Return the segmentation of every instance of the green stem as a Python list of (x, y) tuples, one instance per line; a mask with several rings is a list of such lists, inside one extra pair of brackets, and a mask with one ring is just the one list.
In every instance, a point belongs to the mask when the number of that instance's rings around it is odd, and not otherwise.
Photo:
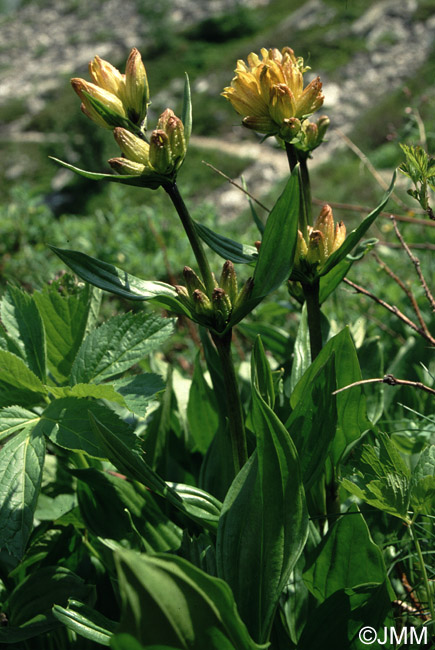
[(294, 146), (287, 142), (285, 142), (285, 146), (288, 160), (290, 169), (291, 173), (298, 162), (298, 156)]
[(212, 273), (207, 259), (204, 252), (202, 244), (196, 232), (193, 221), (177, 187), (176, 183), (175, 182), (163, 186), (170, 197), (174, 205), (181, 220), (197, 262), (204, 284), (210, 298), (215, 286)]
[(231, 441), (234, 470), (236, 475), (248, 459), (247, 453), (246, 436), (243, 412), (237, 380), (231, 352), (232, 329), (223, 336), (211, 335), (216, 346), (220, 359), (222, 368), (225, 387), (227, 405), (228, 423)]
[(320, 281), (318, 277), (310, 284), (306, 283), (302, 284), (306, 304), (307, 314), (307, 319), (310, 339), (311, 361), (312, 363), (320, 352), (322, 348), (321, 319), (321, 313), (319, 299), (319, 289)]
[(432, 621), (435, 621), (435, 609), (431, 591), (427, 572), (420, 544), (417, 536), (415, 533), (413, 523), (411, 523), (409, 527), (410, 533), (416, 549), (420, 564), (426, 593), (430, 612)]
[(306, 225), (312, 223), (312, 210), (311, 187), (307, 163), (307, 156), (305, 155), (299, 157), (300, 167), (300, 177), (302, 197), (302, 201), (304, 213), (305, 223)]

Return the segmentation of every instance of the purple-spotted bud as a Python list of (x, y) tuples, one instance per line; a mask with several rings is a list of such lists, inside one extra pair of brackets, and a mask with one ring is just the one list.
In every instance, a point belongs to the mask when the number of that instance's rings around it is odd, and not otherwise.
[(326, 253), (325, 238), (323, 233), (319, 230), (312, 229), (310, 233), (309, 238), (307, 255), (306, 256), (306, 260), (308, 264), (313, 265), (324, 262), (327, 256)]
[(125, 83), (125, 101), (128, 118), (135, 124), (140, 124), (145, 120), (149, 103), (149, 89), (146, 71), (139, 52), (135, 47), (131, 51), (126, 64)]
[(301, 129), (301, 124), (300, 119), (293, 117), (284, 120), (280, 130), (279, 135), (284, 141), (290, 142), (293, 138), (297, 136)]
[(126, 129), (120, 127), (116, 127), (113, 132), (116, 141), (124, 155), (132, 161), (143, 164), (147, 166), (149, 165), (149, 145), (143, 139), (138, 137)]
[(221, 276), (219, 281), (219, 285), (226, 293), (231, 303), (234, 303), (237, 298), (238, 292), (238, 285), (237, 278), (235, 270), (233, 263), (228, 259), (224, 264), (222, 270)]
[(168, 136), (164, 130), (154, 130), (151, 134), (150, 139), (149, 160), (154, 170), (158, 173), (164, 175), (173, 171), (173, 161)]

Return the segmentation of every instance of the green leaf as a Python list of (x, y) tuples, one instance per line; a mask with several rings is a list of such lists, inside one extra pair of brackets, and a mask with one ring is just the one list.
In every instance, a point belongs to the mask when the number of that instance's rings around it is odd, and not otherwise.
[(90, 180), (106, 180), (112, 182), (141, 187), (146, 187), (150, 189), (156, 189), (167, 181), (167, 177), (158, 175), (156, 172), (149, 175), (129, 175), (111, 174), (92, 172), (81, 169), (52, 156), (48, 156), (57, 163), (80, 176), (81, 176)]
[(421, 454), (416, 466), (413, 471), (411, 481), (411, 506), (415, 513), (423, 513), (429, 515), (434, 512), (435, 498), (435, 445), (429, 445)]
[(158, 304), (163, 305), (176, 313), (182, 313), (189, 316), (189, 312), (178, 302), (176, 290), (171, 286), (162, 282), (142, 280), (112, 265), (77, 251), (62, 249), (51, 246), (50, 247), (71, 269), (85, 281), (104, 290), (128, 299), (141, 301), (152, 300)]
[(257, 439), (257, 449), (236, 477), (228, 492), (223, 505), (218, 531), (216, 553), (218, 575), (228, 582), (233, 592), (240, 613), (254, 639), (260, 642), (267, 642), (278, 602), (293, 568), (304, 547), (308, 531), (308, 519), (298, 457), (295, 446), (283, 425), (253, 386), (252, 390), (253, 426)]
[(69, 599), (67, 608), (57, 605), (53, 606), (52, 611), (55, 618), (68, 628), (78, 635), (104, 646), (109, 646), (111, 638), (116, 628), (117, 623), (109, 619), (98, 612), (77, 600)]
[(136, 313), (131, 312), (117, 315), (104, 323), (85, 338), (77, 354), (71, 370), (70, 384), (94, 382), (98, 384), (122, 373), (141, 361), (151, 352), (159, 348), (168, 338), (173, 333), (174, 327), (173, 321), (143, 311)]
[(7, 438), (13, 433), (25, 427), (27, 428), (38, 423), (40, 418), (40, 416), (30, 411), (19, 406), (11, 406), (0, 409), (0, 440)]
[(254, 643), (238, 614), (230, 588), (224, 581), (211, 577), (180, 557), (163, 555), (141, 555), (132, 551), (119, 551), (115, 554), (122, 604), (122, 610), (119, 632), (129, 632), (139, 642), (147, 646), (165, 646), (193, 650), (260, 650), (261, 646)]
[(303, 575), (305, 584), (314, 596), (321, 602), (337, 591), (369, 583), (383, 584), (387, 577), (386, 570), (381, 551), (371, 538), (364, 516), (354, 507), (348, 512), (337, 520), (322, 541), (316, 552), (315, 559), (305, 571)]
[(194, 442), (194, 447), (193, 449), (205, 454), (219, 426), (219, 418), (218, 409), (214, 392), (210, 387), (205, 379), (201, 368), (199, 351), (195, 360), (194, 371), (190, 388), (187, 409), (187, 416), (189, 428)]
[[(8, 624), (6, 627), (0, 627), (0, 643), (14, 644), (43, 635), (58, 626), (57, 621), (53, 621), (48, 616), (40, 615), (35, 617), (26, 624), (16, 627)], [(12, 646), (8, 645), (4, 647), (9, 649)]]
[(25, 429), (8, 441), (0, 450), (0, 548), (3, 548), (15, 558), (21, 559), (33, 526), (33, 517), (41, 483), (45, 454), (45, 440), (43, 436), (37, 433), (36, 428), (32, 430)]
[(202, 240), (216, 253), (226, 260), (230, 260), (234, 263), (247, 264), (253, 264), (258, 258), (258, 250), (253, 246), (242, 244), (225, 236), (216, 233), (204, 225), (198, 222), (194, 222), (195, 230)]
[(124, 540), (130, 546), (151, 553), (161, 552), (178, 549), (181, 545), (182, 533), (181, 529), (171, 521), (159, 506), (149, 490), (143, 489), (120, 477), (92, 468), (71, 471), (78, 480), (78, 497), (81, 514), (87, 527), (95, 536), (112, 539), (118, 541)]
[(142, 417), (144, 416), (150, 400), (165, 389), (165, 383), (162, 377), (154, 373), (142, 373), (141, 375), (129, 376), (113, 381), (112, 384), (117, 393), (121, 395), (125, 402), (129, 410)]
[(100, 385), (85, 383), (80, 383), (73, 386), (59, 387), (47, 387), (50, 393), (55, 397), (59, 399), (66, 397), (86, 398), (91, 397), (95, 399), (104, 399), (118, 404), (126, 408), (128, 407), (123, 397), (117, 392), (113, 386), (108, 384)]
[(244, 336), (254, 342), (259, 334), (266, 348), (279, 359), (289, 359), (292, 343), (288, 332), (282, 328), (268, 323), (264, 323), (256, 321), (252, 322), (243, 321), (238, 324), (238, 330)]
[(394, 172), (391, 183), (381, 202), (361, 223), (356, 229), (349, 233), (343, 243), (326, 261), (320, 273), (321, 276), (325, 276), (329, 271), (346, 257), (359, 242), (384, 207), (388, 201), (394, 187), (396, 176), (396, 172)]
[(309, 331), (308, 324), (306, 303), (304, 303), (300, 316), (299, 324), (294, 344), (292, 368), (291, 369), (290, 388), (292, 392), (305, 373), (309, 369), (311, 362), (311, 355)]
[(202, 525), (213, 531), (217, 529), (218, 523), (222, 508), (222, 503), (212, 495), (199, 488), (192, 486), (179, 483), (174, 483), (168, 482), (167, 484), (182, 498), (184, 506), (190, 517), (194, 519)]
[(0, 315), (2, 322), (21, 350), (21, 355), (26, 362), (30, 370), (36, 374), (44, 382), (46, 375), (46, 347), (45, 332), (42, 320), (36, 305), (32, 297), (16, 287), (9, 286), (7, 291), (0, 304)]
[(192, 129), (192, 109), (191, 94), (189, 78), (187, 73), (185, 73), (185, 79), (183, 97), (182, 115), (181, 118), (184, 128), (184, 134), (186, 145), (186, 149), (188, 146)]
[[(292, 408), (296, 408), (299, 401), (303, 400), (314, 377), (327, 358), (334, 352), (335, 356), (336, 388), (340, 388), (362, 379), (355, 347), (347, 327), (329, 340), (313, 363), (309, 367), (295, 387), (290, 399)], [(371, 424), (367, 419), (364, 394), (361, 386), (356, 386), (336, 395), (338, 425), (331, 449), (333, 464), (337, 463), (346, 449), (354, 440), (358, 439), (365, 430), (371, 428)]]
[(300, 199), (298, 168), (296, 166), (285, 188), (268, 217), (254, 273), (254, 285), (252, 298), (262, 298), (278, 288), (290, 275), (293, 263), (297, 240), (298, 223)]
[(65, 383), (69, 377), (74, 359), (85, 334), (95, 321), (97, 305), (94, 290), (89, 286), (78, 287), (68, 292), (63, 285), (54, 282), (53, 285), (46, 285), (41, 292), (34, 292), (33, 297), (42, 318), (47, 337), (47, 358), (48, 368), (57, 383)]
[(329, 297), (340, 283), (350, 269), (353, 263), (354, 262), (347, 257), (342, 260), (336, 265), (325, 275), (320, 278), (319, 300), (320, 306)]
[(27, 366), (23, 360), (11, 352), (0, 349), (0, 406), (18, 405), (29, 406), (40, 403), (45, 395), (47, 395), (47, 390), (41, 381)]
[(21, 625), (37, 616), (42, 614), (54, 618), (50, 612), (54, 604), (66, 605), (69, 597), (85, 599), (88, 593), (88, 589), (81, 578), (65, 567), (45, 566), (34, 571), (23, 579), (10, 595), (9, 602), (10, 624), (14, 626)]
[(335, 436), (337, 420), (336, 399), (331, 394), (335, 388), (335, 354), (333, 350), (321, 365), (316, 363), (316, 372), (311, 374), (311, 379), (304, 392), (303, 398), (299, 400), (286, 423), (286, 427), (298, 451), (305, 490), (310, 489), (324, 469), (330, 446)]
[(122, 420), (108, 407), (91, 399), (72, 397), (67, 397), (53, 401), (44, 411), (36, 428), (41, 431), (55, 443), (64, 448), (74, 451), (81, 451), (94, 458), (106, 458), (105, 450), (100, 444), (93, 431), (89, 421), (89, 413), (112, 429), (126, 445), (133, 447), (137, 445), (138, 441), (129, 425)]
[(273, 408), (275, 400), (275, 394), (271, 369), (266, 357), (262, 341), (259, 335), (256, 339), (252, 353), (251, 360), (251, 381), (258, 391), (264, 401), (269, 407)]

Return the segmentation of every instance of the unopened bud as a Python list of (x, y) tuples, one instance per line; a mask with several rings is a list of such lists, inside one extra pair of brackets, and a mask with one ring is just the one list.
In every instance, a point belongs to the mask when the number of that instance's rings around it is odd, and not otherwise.
[(320, 117), (317, 121), (318, 137), (318, 145), (323, 140), (327, 130), (329, 128), (330, 122), (330, 118), (325, 115)]
[(300, 132), (301, 128), (301, 123), (299, 119), (294, 117), (292, 117), (284, 120), (279, 133), (280, 137), (286, 141), (290, 141)]
[(97, 55), (89, 64), (89, 72), (93, 82), (98, 86), (107, 91), (117, 96), (123, 102), (125, 98), (125, 76), (120, 73), (118, 69), (108, 62), (102, 59)]
[(226, 320), (230, 314), (232, 307), (230, 298), (223, 288), (218, 287), (213, 290), (212, 297), (212, 302), (214, 310), (222, 314)]
[(124, 155), (129, 159), (135, 162), (147, 165), (149, 161), (149, 146), (145, 141), (131, 133), (131, 132), (121, 127), (116, 127), (113, 132), (115, 139)]
[(320, 263), (324, 262), (326, 258), (325, 251), (325, 241), (323, 233), (319, 230), (312, 230), (309, 236), (308, 251), (306, 257), (307, 262), (313, 265), (320, 262)]
[(149, 100), (149, 90), (146, 72), (140, 53), (135, 47), (131, 51), (126, 64), (125, 85), (126, 103), (128, 116), (130, 120), (136, 124), (141, 124), (146, 117)]
[(333, 246), (331, 252), (333, 252), (339, 248), (343, 243), (346, 237), (346, 228), (342, 220), (340, 222), (336, 224), (335, 230), (335, 234)]
[(141, 175), (146, 172), (148, 168), (143, 164), (132, 161), (126, 158), (119, 157), (117, 158), (111, 158), (108, 162), (113, 169), (118, 173), (124, 175)]
[(174, 115), (175, 116), (170, 117), (167, 123), (166, 132), (169, 138), (170, 147), (174, 163), (177, 167), (180, 166), (183, 161), (186, 154), (186, 144), (184, 134), (184, 127), (182, 121)]
[(151, 133), (150, 142), (149, 159), (151, 164), (155, 171), (161, 174), (166, 174), (172, 170), (172, 157), (169, 144), (169, 139), (165, 131), (161, 130), (155, 130)]
[(335, 232), (334, 231), (334, 221), (333, 217), (332, 208), (326, 203), (322, 208), (320, 213), (315, 222), (314, 226), (314, 230), (319, 230), (323, 233), (325, 242), (326, 250), (326, 256), (328, 256), (332, 250), (334, 243)]
[(88, 96), (89, 95), (98, 101), (106, 108), (120, 116), (125, 118), (125, 111), (121, 100), (114, 94), (94, 84), (79, 78), (72, 78), (71, 83), (74, 90), (83, 102), (82, 111), (91, 119), (106, 128), (113, 128), (113, 124), (108, 123), (99, 113), (97, 108), (93, 106)]
[(186, 283), (187, 289), (190, 296), (195, 292), (193, 291), (199, 290), (204, 293), (206, 293), (206, 289), (203, 283), (194, 270), (187, 266), (185, 266), (183, 270), (183, 276)]
[(203, 291), (197, 289), (192, 293), (192, 298), (195, 308), (196, 314), (210, 316), (213, 310), (211, 301), (208, 297)]
[(180, 302), (191, 311), (194, 309), (194, 305), (192, 300), (189, 295), (187, 288), (181, 285), (175, 285), (174, 287)]
[(237, 278), (235, 270), (234, 265), (229, 259), (224, 264), (222, 269), (221, 278), (220, 276), (219, 286), (225, 291), (229, 298), (231, 303), (234, 303), (237, 297), (238, 293), (238, 285)]
[(272, 119), (266, 116), (248, 116), (242, 119), (242, 124), (248, 128), (264, 134), (275, 133), (277, 132), (277, 126)]

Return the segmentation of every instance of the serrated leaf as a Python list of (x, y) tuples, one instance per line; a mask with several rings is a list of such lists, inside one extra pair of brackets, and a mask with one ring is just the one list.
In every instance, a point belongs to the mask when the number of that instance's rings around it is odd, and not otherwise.
[(21, 350), (23, 358), (29, 367), (41, 380), (45, 382), (46, 372), (46, 347), (45, 332), (42, 320), (36, 305), (32, 297), (16, 287), (9, 286), (7, 291), (0, 304), (0, 316), (4, 325)]
[(0, 451), (0, 548), (3, 548), (15, 558), (21, 560), (33, 525), (33, 516), (40, 488), (45, 455), (45, 438), (34, 429), (24, 429), (5, 444)]
[(47, 390), (41, 381), (27, 366), (23, 360), (12, 353), (4, 350), (0, 350), (0, 406), (19, 405), (28, 406), (40, 403), (47, 393)]
[(181, 557), (161, 555), (148, 556), (125, 550), (119, 550), (115, 555), (122, 601), (122, 610), (119, 632), (130, 632), (137, 641), (148, 646), (166, 646), (193, 650), (259, 650), (267, 646), (259, 646), (251, 639), (245, 626), (238, 614), (231, 591), (224, 581), (211, 577)]
[(257, 389), (252, 387), (253, 412), (252, 423), (257, 439), (257, 449), (236, 477), (225, 498), (219, 523), (216, 552), (218, 575), (228, 582), (233, 592), (239, 611), (253, 638), (261, 643), (268, 640), (279, 597), (304, 547), (308, 531), (308, 519), (298, 457), (295, 446), (281, 422), (260, 396)]
[(86, 332), (89, 328), (90, 320), (94, 320), (94, 297), (92, 288), (88, 286), (78, 288), (76, 293), (60, 294), (59, 286), (55, 285), (45, 286), (41, 292), (34, 292), (33, 297), (43, 320), (47, 338), (47, 356), (48, 368), (57, 383), (64, 383), (68, 379), (75, 356)]
[(0, 409), (0, 440), (7, 438), (13, 433), (25, 427), (27, 428), (37, 424), (40, 418), (40, 416), (20, 406), (11, 406)]
[(64, 448), (74, 451), (81, 451), (95, 458), (106, 458), (105, 452), (94, 433), (89, 421), (89, 413), (112, 428), (128, 448), (137, 445), (137, 438), (130, 427), (122, 420), (108, 407), (91, 399), (72, 397), (67, 397), (53, 401), (42, 413), (40, 421), (37, 425), (37, 429), (41, 431), (55, 443)]
[(140, 361), (148, 354), (161, 346), (173, 332), (174, 328), (173, 321), (149, 314), (143, 312), (120, 314), (110, 319), (88, 335), (83, 342), (77, 354), (71, 370), (70, 384), (94, 382), (98, 384), (124, 372)]
[(87, 255), (78, 251), (62, 249), (50, 246), (51, 250), (57, 254), (76, 274), (87, 282), (104, 290), (128, 299), (141, 301), (152, 300), (156, 303), (177, 313), (181, 313), (190, 316), (188, 310), (178, 301), (176, 291), (172, 286), (162, 282), (154, 281), (146, 281), (136, 277), (112, 265)]
[(109, 384), (99, 385), (87, 383), (78, 383), (73, 386), (59, 387), (47, 387), (51, 394), (58, 399), (67, 397), (86, 398), (90, 397), (96, 399), (104, 399), (118, 404), (121, 406), (128, 408), (124, 398), (115, 390), (114, 386)]

